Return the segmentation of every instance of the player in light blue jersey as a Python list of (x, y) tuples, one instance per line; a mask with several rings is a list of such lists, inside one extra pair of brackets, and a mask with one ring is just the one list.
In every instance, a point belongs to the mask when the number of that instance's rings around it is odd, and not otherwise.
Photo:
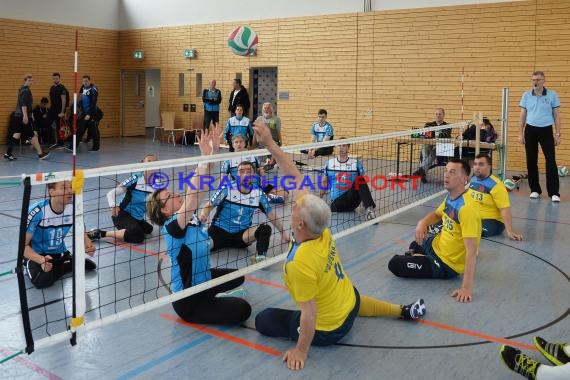
[[(116, 230), (114, 231), (108, 231), (101, 229), (95, 229), (88, 232), (89, 237), (93, 240), (99, 239), (102, 237), (110, 237), (130, 243), (140, 243), (144, 241), (145, 235), (151, 234), (153, 230), (153, 226), (145, 220), (146, 202), (147, 197), (155, 190), (148, 182), (153, 171), (146, 171), (143, 173), (136, 173), (126, 179), (118, 186), (107, 193), (107, 199), (112, 212), (112, 220)], [(145, 156), (141, 162), (145, 163), (157, 161), (157, 156), (151, 153)], [(124, 194), (118, 206), (117, 200)]]
[(230, 152), (234, 152), (234, 148), (232, 144), (233, 136), (237, 135), (241, 135), (245, 137), (248, 144), (251, 145), (253, 137), (253, 131), (251, 121), (248, 117), (243, 115), (243, 106), (240, 104), (236, 106), (236, 114), (229, 119), (226, 126), (224, 133), (224, 137), (228, 144)]
[[(210, 242), (206, 228), (197, 218), (196, 214), (203, 191), (199, 191), (200, 177), (208, 174), (208, 164), (199, 164), (195, 175), (191, 179), (191, 185), (186, 190), (186, 194), (182, 197), (178, 194), (172, 194), (166, 189), (158, 190), (151, 195), (148, 200), (147, 212), (151, 220), (156, 224), (162, 226), (161, 233), (164, 237), (166, 245), (166, 252), (171, 261), (171, 283), (170, 288), (172, 292), (179, 292), (233, 271), (226, 269), (212, 269), (210, 265)], [(235, 297), (219, 297), (219, 293), (233, 289), (245, 282), (243, 276), (174, 302), (172, 307), (180, 317), (187, 322), (219, 324), (239, 323), (247, 319), (251, 313), (251, 307), (245, 300)], [(211, 135), (208, 129), (204, 130), (200, 138), (199, 147), (203, 156), (219, 150), (220, 129), (216, 125)]]
[[(237, 176), (237, 168), (239, 164), (245, 161), (252, 163), (255, 172), (261, 176), (265, 176), (265, 169), (260, 164), (259, 157), (251, 155), (246, 155), (223, 161), (221, 171), (222, 175), (228, 175), (231, 180), (236, 180)], [(274, 204), (283, 204), (288, 195), (287, 190), (274, 188), (272, 184), (267, 184), (263, 189), (269, 200), (269, 203)], [(232, 136), (233, 146), (236, 152), (246, 152), (246, 140), (244, 136), (240, 134)], [(261, 187), (259, 179), (255, 184)]]
[[(336, 157), (328, 160), (324, 170), (325, 174), (323, 184), (323, 188), (330, 188), (331, 211), (336, 212), (348, 212), (353, 211), (362, 203), (366, 211), (366, 219), (371, 220), (375, 218), (374, 209), (376, 206), (373, 200), (368, 184), (358, 181), (358, 176), (364, 176), (365, 172), (362, 163), (357, 159), (349, 157), (350, 144), (343, 144), (336, 147), (337, 153)], [(328, 190), (320, 190), (320, 196), (322, 197), (326, 194)]]
[(253, 183), (254, 169), (252, 162), (244, 161), (238, 165), (237, 174), (241, 182), (232, 182), (230, 186), (225, 186), (218, 190), (203, 209), (200, 218), (202, 222), (207, 222), (212, 207), (218, 207), (209, 230), (214, 243), (212, 250), (220, 249), (225, 247), (244, 248), (256, 242), (257, 256), (252, 260), (256, 262), (265, 260), (272, 232), (271, 227), (264, 223), (252, 227), (254, 212), (259, 209), (266, 214), (270, 222), (280, 231), (282, 242), (288, 242), (289, 238), (276, 214), (271, 208), (267, 197), (261, 188)]
[[(324, 109), (319, 109), (318, 114), (318, 121), (314, 123), (311, 127), (311, 142), (314, 143), (328, 141), (334, 139), (334, 132), (333, 127), (327, 120), (328, 112)], [(313, 158), (318, 156), (322, 156), (329, 155), (333, 153), (334, 147), (330, 146), (316, 149), (304, 150), (300, 151), (303, 153), (307, 153), (309, 158)]]
[[(70, 180), (47, 184), (48, 198), (33, 205), (29, 208), (24, 255), (26, 259), (26, 269), (33, 285), (39, 288), (49, 287), (66, 273), (72, 272), (72, 257), (65, 244), (64, 240), (73, 225), (72, 189)], [(85, 252), (93, 257), (95, 248), (86, 233), (84, 237)], [(85, 259), (85, 270), (96, 270), (96, 264), (89, 259)]]

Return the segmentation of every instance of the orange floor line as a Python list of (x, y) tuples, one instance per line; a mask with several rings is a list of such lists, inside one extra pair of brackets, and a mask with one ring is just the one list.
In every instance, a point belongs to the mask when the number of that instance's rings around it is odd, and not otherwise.
[(287, 290), (287, 287), (281, 284), (276, 283), (265, 280), (258, 279), (250, 276), (246, 276), (245, 279), (252, 282), (259, 283), (265, 285), (274, 287), (282, 289)]
[(435, 322), (423, 319), (419, 319), (418, 322), (429, 326), (461, 334), (479, 338), (486, 340), (518, 347), (523, 348), (529, 350), (537, 351), (537, 348), (533, 346), (507, 339), (484, 334), (469, 330), (459, 328)]
[[(431, 321), (423, 319), (419, 319), (418, 322), (422, 323), (429, 326), (441, 329), (460, 334), (467, 335), (487, 340), (505, 344), (522, 348), (530, 350), (537, 351), (537, 348), (533, 346), (507, 339), (503, 338), (496, 337), (473, 331), (460, 328)], [(265, 280), (261, 280), (247, 276), (246, 279), (250, 281), (274, 287), (287, 289), (285, 286)]]
[(245, 346), (262, 352), (268, 354), (272, 356), (279, 357), (282, 355), (280, 351), (242, 339), (226, 333), (200, 325), (187, 322), (181, 319), (165, 313), (160, 314), (160, 316), (166, 319), (192, 328), (198, 330), (225, 340)]

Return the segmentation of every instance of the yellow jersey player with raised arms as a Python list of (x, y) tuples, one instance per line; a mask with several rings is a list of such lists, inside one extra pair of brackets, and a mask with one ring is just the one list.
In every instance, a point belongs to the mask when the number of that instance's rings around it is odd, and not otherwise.
[[(331, 214), (330, 207), (322, 200), (304, 189), (294, 190), (293, 192), (294, 199), (291, 215), (291, 228), (294, 240), (290, 244), (289, 251), (284, 266), (284, 280), (290, 294), (301, 310), (292, 310), (269, 308), (262, 311), (255, 317), (255, 327), (261, 333), (268, 336), (289, 338), (297, 341), (296, 346), (285, 352), (283, 359), (291, 370), (299, 370), (303, 368), (311, 345), (332, 345), (344, 337), (350, 330), (357, 316), (389, 316), (407, 319), (418, 319), (427, 312), (422, 298), (406, 306), (386, 302), (359, 294), (344, 270), (329, 228)], [(285, 175), (293, 176), (298, 184), (302, 183), (303, 177), (294, 164), (273, 140), (269, 131), (262, 122), (255, 121), (254, 129), (257, 140), (265, 145)]]

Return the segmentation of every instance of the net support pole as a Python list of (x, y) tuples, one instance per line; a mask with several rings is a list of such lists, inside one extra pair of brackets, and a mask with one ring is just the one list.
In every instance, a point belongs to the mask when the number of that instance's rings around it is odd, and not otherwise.
[(74, 231), (73, 238), (73, 310), (72, 317), (70, 323), (70, 331), (72, 332), (71, 343), (74, 346), (77, 342), (77, 331), (81, 329), (84, 325), (84, 315), (86, 307), (85, 288), (85, 248), (84, 209), (83, 194), (84, 174), (82, 170), (77, 170), (72, 181), (72, 188), (74, 193), (73, 230)]
[(27, 228), (28, 212), (30, 202), (31, 190), (31, 182), (30, 177), (25, 177), (23, 182), (24, 186), (24, 190), (21, 213), (18, 249), (18, 254), (16, 272), (18, 281), (19, 295), (21, 307), (21, 313), (26, 343), (26, 348), (23, 350), (30, 355), (34, 350), (34, 345), (28, 309), (26, 286), (24, 275), (24, 253)]
[(501, 125), (502, 132), (501, 141), (499, 152), (501, 166), (500, 167), (500, 174), (501, 180), (505, 180), (506, 176), (507, 164), (507, 146), (508, 114), (508, 110), (509, 88), (502, 88), (502, 102)]

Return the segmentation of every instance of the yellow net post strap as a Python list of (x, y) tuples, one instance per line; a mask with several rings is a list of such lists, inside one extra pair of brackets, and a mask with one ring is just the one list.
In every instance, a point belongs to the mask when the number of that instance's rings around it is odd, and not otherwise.
[(70, 325), (70, 329), (73, 331), (84, 324), (85, 320), (84, 319), (84, 315), (73, 318), (71, 318)]
[(75, 175), (73, 179), (72, 180), (72, 190), (75, 195), (79, 194), (82, 192), (84, 184), (85, 179), (83, 170), (77, 170)]

